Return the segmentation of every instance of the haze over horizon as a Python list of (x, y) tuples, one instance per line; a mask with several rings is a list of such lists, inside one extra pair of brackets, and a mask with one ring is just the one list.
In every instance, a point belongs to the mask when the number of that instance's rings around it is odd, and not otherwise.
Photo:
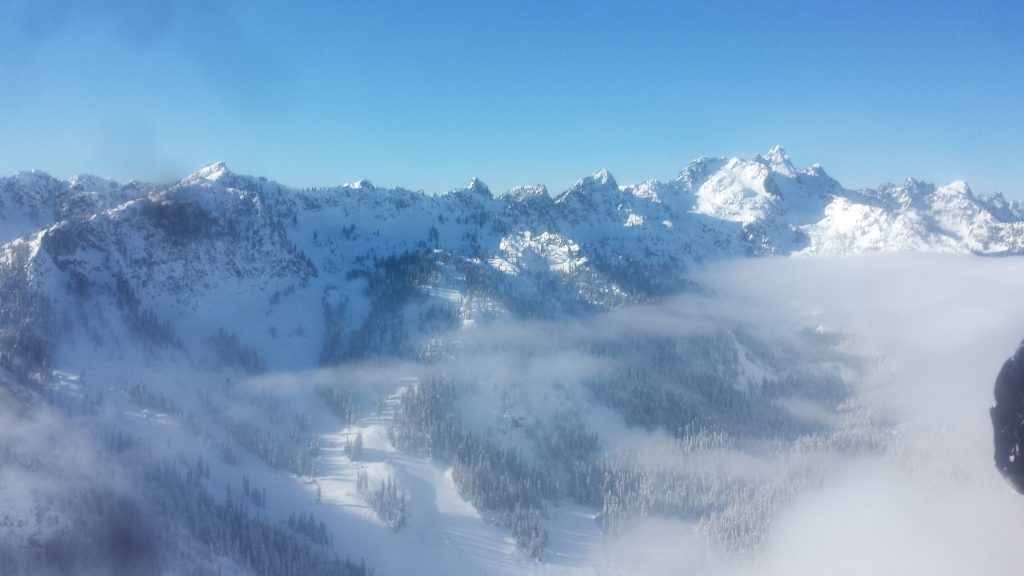
[(862, 188), (913, 177), (939, 184), (962, 178), (977, 192), (1024, 196), (1015, 168), (1024, 146), (1016, 136), (1024, 127), (1024, 41), (1016, 32), (1024, 22), (1024, 7), (996, 1), (947, 3), (927, 9), (879, 3), (837, 6), (798, 1), (770, 5), (742, 1), (725, 6), (693, 2), (575, 3), (508, 2), (431, 4), (354, 2), (330, 7), (296, 7), (258, 1), (239, 8), (228, 3), (166, 0), (128, 7), (116, 2), (93, 3), (88, 9), (59, 0), (13, 1), (0, 6), (0, 20), (9, 32), (0, 39), (0, 109), (0, 174), (36, 168), (62, 178), (85, 172), (120, 180), (173, 181), (219, 159), (240, 174), (263, 174), (295, 187), (328, 186), (367, 178), (376, 184), (445, 192), (477, 175), (496, 191), (539, 182), (557, 192), (602, 167), (624, 182), (671, 178), (697, 156), (749, 157), (782, 143), (798, 167), (819, 163), (848, 188)]

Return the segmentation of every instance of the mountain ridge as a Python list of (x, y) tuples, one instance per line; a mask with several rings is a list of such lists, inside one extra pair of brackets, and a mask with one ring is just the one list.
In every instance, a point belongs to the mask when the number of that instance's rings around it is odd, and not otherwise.
[[(35, 292), (48, 303), (48, 309), (30, 312), (68, 318), (65, 339), (81, 343), (104, 338), (126, 343), (182, 339), (182, 348), (201, 355), (204, 339), (246, 317), (233, 331), (247, 334), (241, 340), (268, 358), (268, 366), (303, 367), (375, 354), (412, 355), (432, 333), (496, 316), (553, 317), (601, 311), (693, 288), (689, 271), (702, 262), (741, 257), (831, 255), (910, 250), (998, 255), (1024, 253), (1024, 209), (1000, 196), (979, 197), (962, 181), (939, 187), (916, 180), (856, 191), (845, 188), (819, 166), (796, 168), (780, 146), (752, 159), (698, 158), (671, 180), (620, 185), (607, 170), (600, 170), (553, 197), (544, 186), (521, 187), (496, 195), (476, 177), (463, 187), (438, 196), (400, 188), (378, 188), (365, 181), (328, 188), (297, 190), (268, 179), (232, 173), (224, 162), (215, 162), (170, 185), (123, 184), (89, 176), (62, 181), (34, 171), (0, 179), (0, 231), (9, 289)], [(11, 311), (8, 328), (27, 311)], [(111, 308), (122, 311), (117, 319), (103, 312)]]

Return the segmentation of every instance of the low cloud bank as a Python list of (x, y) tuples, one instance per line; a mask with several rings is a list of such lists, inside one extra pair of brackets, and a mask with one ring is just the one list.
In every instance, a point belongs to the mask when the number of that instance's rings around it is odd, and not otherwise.
[(795, 316), (850, 334), (849, 347), (880, 360), (871, 377), (856, 383), (855, 392), (861, 400), (885, 413), (897, 424), (883, 458), (838, 462), (841, 471), (825, 486), (800, 497), (780, 513), (761, 556), (737, 571), (744, 574), (919, 574), (1015, 573), (1024, 567), (1024, 550), (1018, 542), (1024, 531), (1024, 500), (999, 477), (992, 463), (992, 433), (988, 413), (996, 373), (1024, 335), (1024, 260), (908, 254), (857, 258), (753, 261), (712, 266), (702, 271), (698, 281), (724, 297), (751, 302), (768, 309), (786, 309)]
[[(710, 470), (737, 485), (737, 499), (764, 484), (771, 508), (746, 525), (730, 523), (729, 514), (748, 514), (761, 504), (745, 501), (715, 513), (725, 529), (744, 526), (766, 532), (755, 547), (739, 555), (709, 538), (705, 519), (646, 518), (625, 523), (581, 569), (634, 574), (715, 574), (731, 576), (801, 574), (1012, 573), (1024, 567), (1024, 549), (1018, 543), (1024, 531), (1024, 500), (999, 477), (992, 463), (992, 432), (988, 415), (995, 375), (1024, 335), (1024, 260), (937, 255), (902, 254), (864, 257), (747, 260), (713, 264), (697, 271), (695, 279), (706, 291), (589, 318), (558, 322), (502, 322), (453, 333), (440, 340), (437, 356), (425, 364), (362, 364), (301, 375), (268, 375), (252, 383), (263, 391), (297, 393), (342, 382), (363, 390), (404, 377), (430, 378), (439, 374), (465, 384), (477, 399), (461, 406), (478, 413), (466, 423), (483, 429), (504, 417), (534, 417), (540, 422), (563, 417), (564, 411), (579, 408), (581, 426), (600, 435), (602, 451), (625, 453), (647, 470), (677, 470), (699, 480)], [(781, 450), (773, 430), (764, 430), (765, 441), (679, 449), (672, 429), (631, 426), (619, 408), (595, 402), (590, 385), (605, 374), (631, 374), (630, 354), (649, 343), (717, 332), (754, 335), (738, 347), (758, 346), (752, 364), (741, 358), (740, 377), (756, 383), (760, 373), (809, 366), (844, 377), (844, 398), (792, 396), (772, 402), (814, 425), (846, 427), (849, 434), (875, 434), (873, 450), (838, 448), (836, 437), (803, 449), (798, 438)], [(835, 346), (814, 348), (831, 335)], [(788, 491), (790, 478), (801, 484)], [(797, 393), (817, 392), (803, 385)]]

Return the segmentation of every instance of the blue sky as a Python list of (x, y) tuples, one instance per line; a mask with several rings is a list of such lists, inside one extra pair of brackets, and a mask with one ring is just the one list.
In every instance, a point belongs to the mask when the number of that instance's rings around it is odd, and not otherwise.
[(599, 168), (608, 168), (620, 182), (670, 178), (700, 155), (750, 156), (782, 143), (798, 166), (819, 163), (848, 187), (862, 187), (912, 176), (941, 183), (965, 178), (977, 192), (1024, 197), (1024, 180), (1018, 177), (1024, 144), (1024, 5), (1016, 0), (872, 2), (724, 1), (385, 1), (230, 2), (182, 0), (118, 1), (4, 0), (0, 14), (0, 174), (36, 167), (61, 177), (87, 172), (117, 178), (171, 181), (219, 159), (236, 172), (268, 176), (293, 186), (322, 186), (368, 178), (378, 184), (443, 192), (478, 176), (497, 192), (519, 184), (545, 183), (555, 193)]

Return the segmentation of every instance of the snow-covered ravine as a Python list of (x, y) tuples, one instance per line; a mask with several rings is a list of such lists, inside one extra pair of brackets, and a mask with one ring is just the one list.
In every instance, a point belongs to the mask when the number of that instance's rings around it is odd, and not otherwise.
[[(429, 456), (404, 453), (395, 448), (388, 436), (388, 429), (405, 386), (416, 386), (415, 380), (406, 383), (387, 398), (380, 413), (360, 417), (357, 422), (322, 437), (319, 471), (312, 486), (320, 487), (321, 505), (317, 511), (347, 550), (355, 551), (382, 574), (468, 574), (517, 575), (557, 569), (582, 569), (594, 558), (602, 538), (595, 511), (568, 504), (549, 508), (549, 541), (542, 563), (530, 558), (511, 541), (507, 530), (499, 525), (496, 519), (488, 519), (460, 496), (453, 480), (451, 468), (432, 460)], [(396, 532), (381, 522), (356, 485), (359, 471), (366, 472), (371, 490), (391, 477), (407, 498), (406, 524)], [(346, 454), (345, 444), (353, 442), (358, 434), (363, 440), (361, 457), (356, 461)]]
[[(379, 411), (363, 402), (364, 413), (351, 425), (342, 425), (334, 415), (322, 414), (312, 418), (320, 443), (313, 476), (272, 469), (248, 452), (237, 450), (230, 465), (216, 456), (207, 441), (197, 442), (183, 424), (181, 414), (173, 414), (131, 398), (125, 388), (116, 385), (118, 372), (141, 372), (141, 365), (130, 371), (124, 366), (92, 362), (89, 378), (73, 370), (54, 370), (47, 384), (48, 394), (59, 405), (70, 405), (91, 397), (104, 397), (104, 404), (115, 411), (124, 428), (158, 452), (192, 460), (203, 457), (212, 471), (206, 486), (218, 501), (224, 500), (224, 487), (237, 498), (243, 482), (266, 492), (266, 503), (252, 512), (279, 522), (292, 514), (309, 513), (326, 527), (339, 554), (365, 564), (381, 576), (413, 574), (424, 575), (461, 574), (517, 575), (540, 573), (589, 574), (589, 566), (597, 558), (603, 535), (595, 519), (596, 511), (567, 502), (552, 503), (545, 523), (549, 536), (543, 562), (534, 559), (515, 545), (497, 513), (491, 519), (460, 496), (452, 477), (452, 469), (426, 455), (398, 451), (387, 434), (403, 391), (418, 384), (414, 377), (396, 378)], [(192, 371), (180, 379), (170, 375), (150, 379), (147, 391), (161, 395), (167, 406), (197, 410), (194, 392), (221, 386), (224, 376)], [(376, 514), (369, 501), (369, 493), (390, 478), (406, 499), (405, 524), (397, 531), (386, 525)], [(31, 508), (21, 509), (15, 501), (0, 500), (14, 518), (33, 514)], [(283, 400), (283, 414), (308, 405), (306, 399)], [(345, 449), (359, 434), (364, 442), (357, 458)], [(367, 489), (359, 490), (359, 473), (366, 473)], [(24, 542), (45, 533), (22, 534)], [(267, 430), (274, 430), (280, 423), (266, 422)], [(0, 499), (9, 494), (0, 488)], [(376, 390), (389, 388), (383, 383)]]

